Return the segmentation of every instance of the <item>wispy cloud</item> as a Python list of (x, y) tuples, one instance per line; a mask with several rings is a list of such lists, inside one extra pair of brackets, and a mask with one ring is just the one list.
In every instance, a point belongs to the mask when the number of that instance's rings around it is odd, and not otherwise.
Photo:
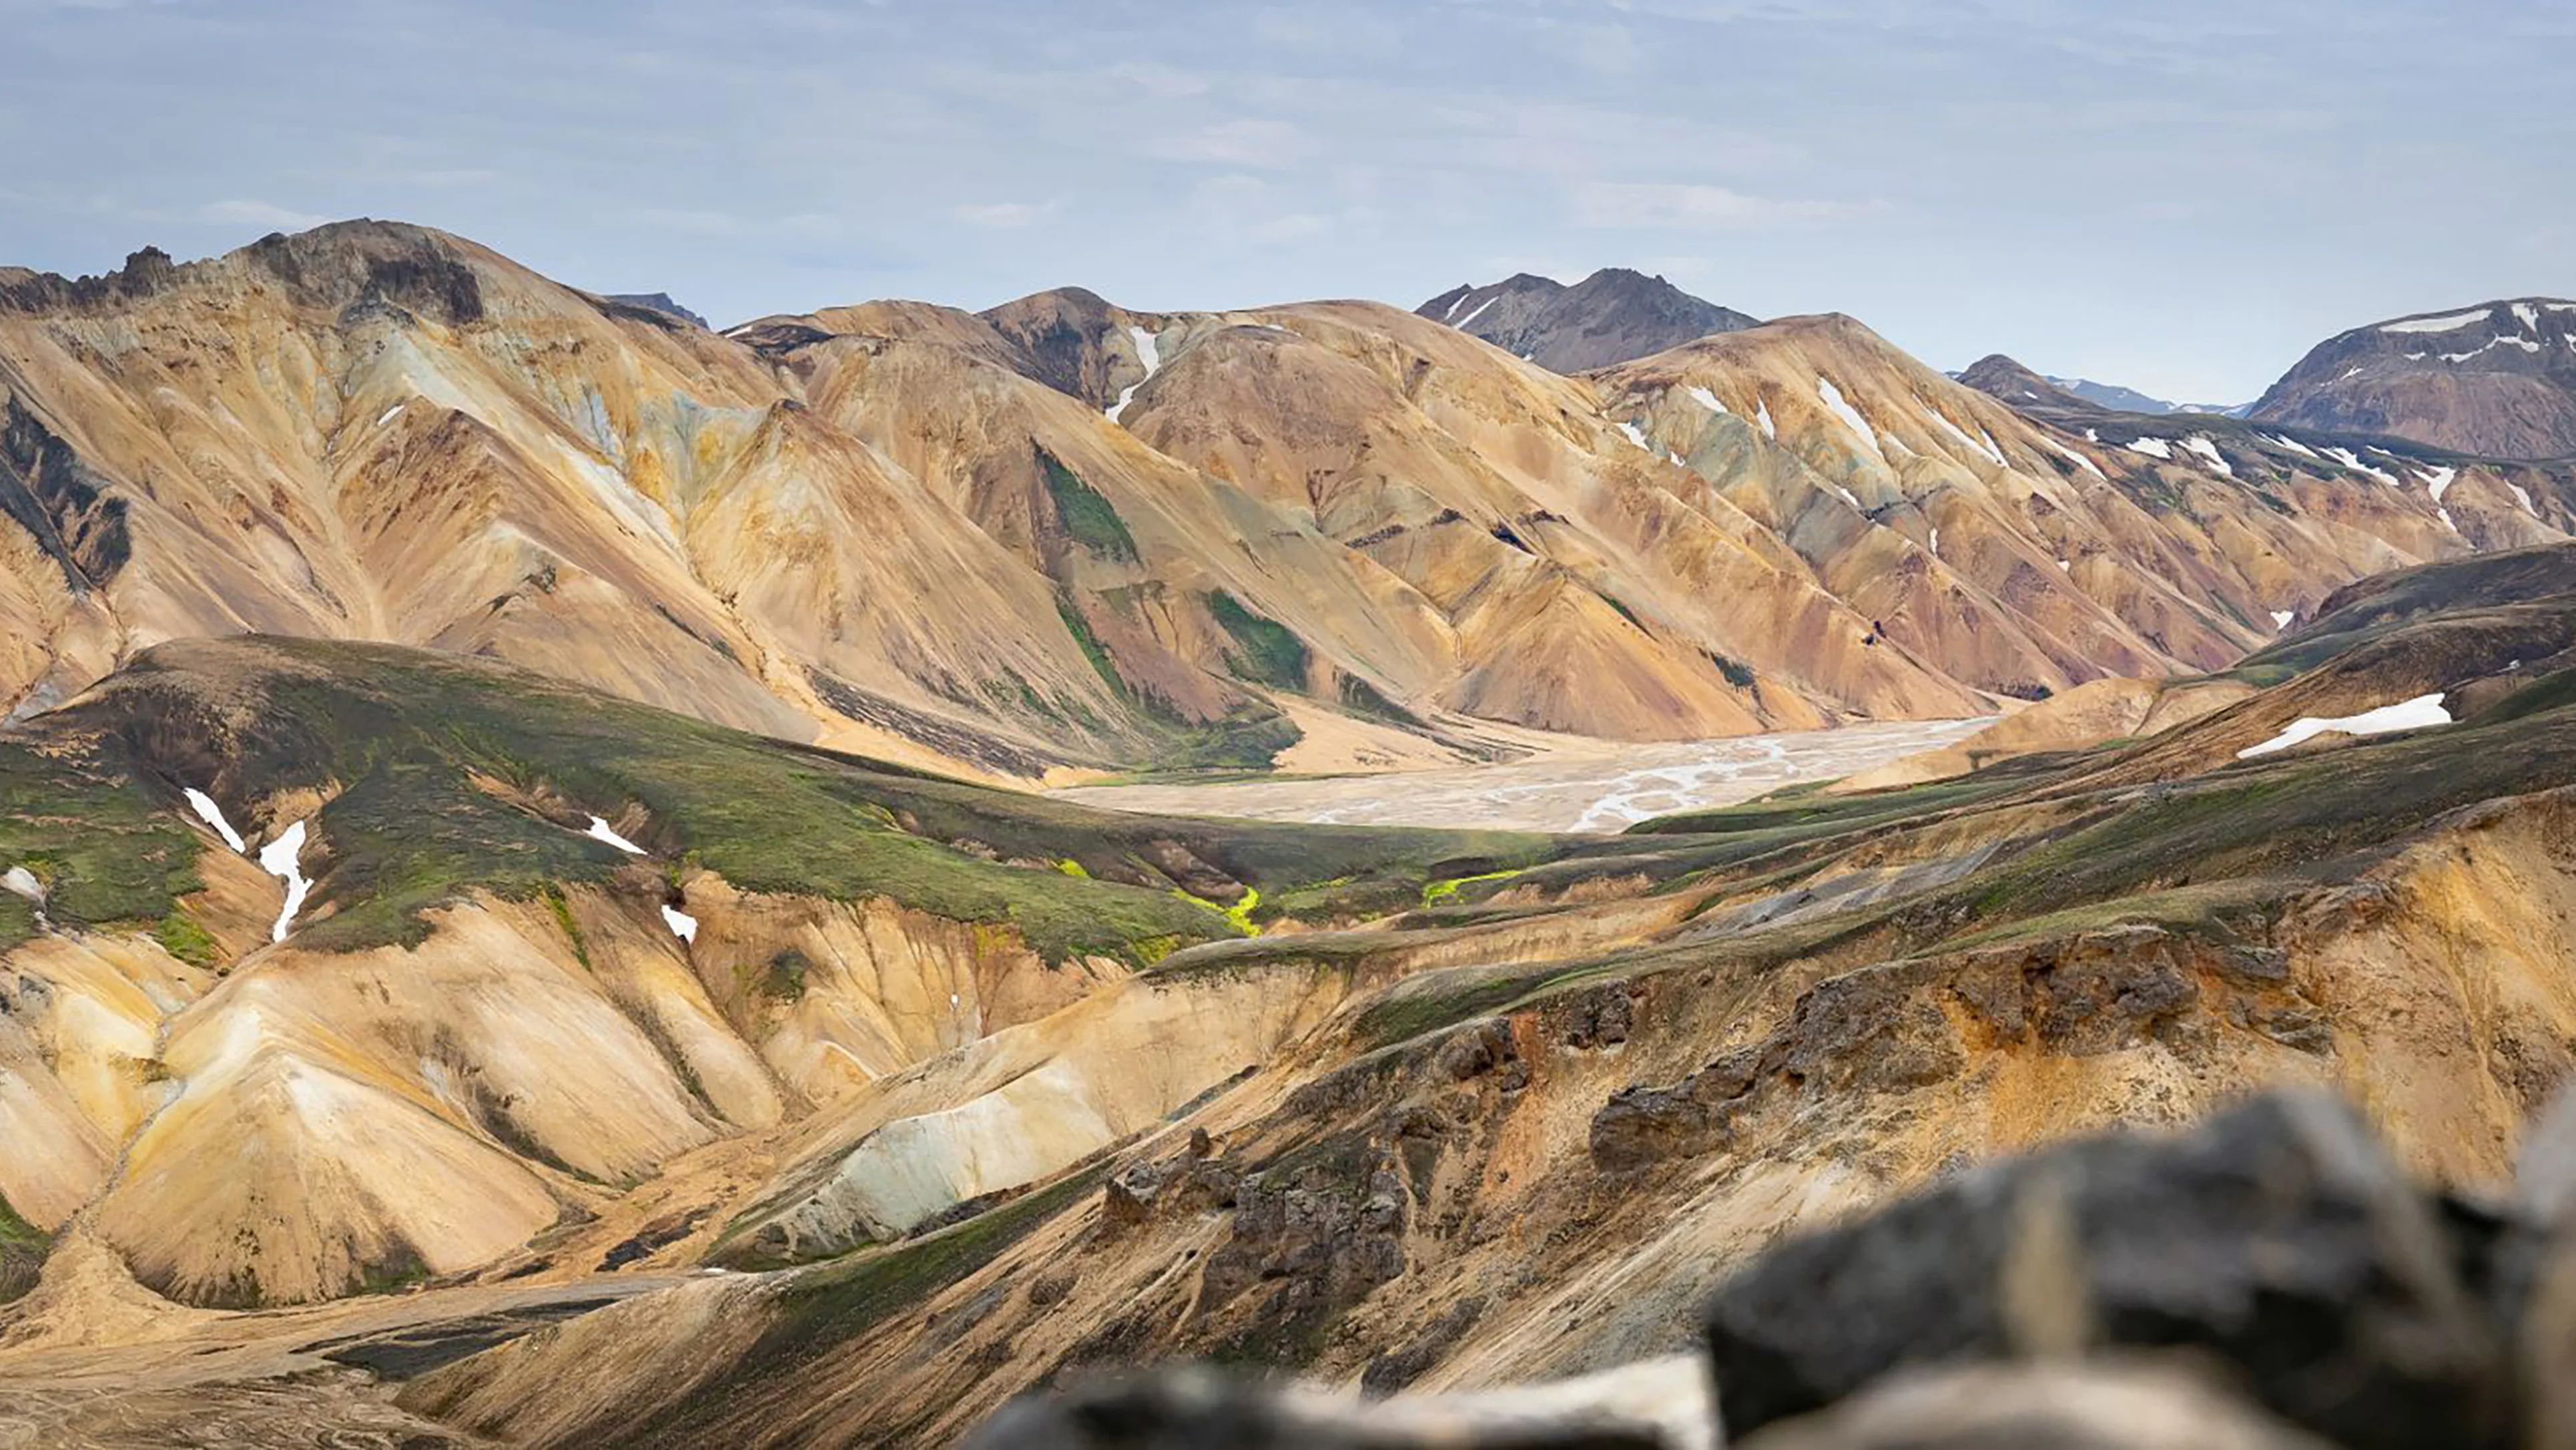
[(1579, 226), (1600, 229), (1732, 230), (1853, 218), (1882, 209), (1881, 203), (1775, 198), (1744, 194), (1722, 186), (1692, 183), (1582, 182), (1570, 189), (1570, 218)]
[(282, 231), (302, 231), (336, 220), (328, 215), (300, 211), (258, 199), (230, 199), (206, 203), (196, 209), (195, 220), (219, 224), (259, 226)]
[(1000, 230), (1024, 228), (1052, 217), (1059, 209), (1059, 202), (1051, 200), (1043, 203), (1009, 201), (985, 204), (969, 204), (956, 207), (953, 213), (959, 220), (976, 227)]

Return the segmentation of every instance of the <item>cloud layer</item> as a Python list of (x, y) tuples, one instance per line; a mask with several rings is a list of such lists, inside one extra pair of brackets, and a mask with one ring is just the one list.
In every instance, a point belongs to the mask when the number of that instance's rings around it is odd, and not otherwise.
[(144, 242), (199, 255), (327, 216), (401, 216), (471, 235), (568, 281), (605, 290), (669, 291), (720, 321), (891, 294), (976, 306), (1070, 282), (1141, 307), (1227, 306), (1313, 295), (1373, 295), (1408, 305), (1454, 283), (1523, 268), (1573, 276), (1605, 264), (1648, 266), (1719, 302), (1758, 313), (1847, 310), (1944, 366), (2005, 349), (2036, 365), (2204, 399), (2250, 395), (2320, 335), (2376, 317), (2525, 292), (2576, 292), (2563, 164), (2576, 122), (2550, 78), (2576, 58), (2571, 0), (2182, 0), (2151, 7), (2055, 0), (1386, 0), (1386, 4), (1104, 1), (1075, 13), (1040, 0), (744, 5), (275, 0), (261, 6), (0, 0), (0, 140), (14, 160), (0, 200), (0, 262), (95, 272)]

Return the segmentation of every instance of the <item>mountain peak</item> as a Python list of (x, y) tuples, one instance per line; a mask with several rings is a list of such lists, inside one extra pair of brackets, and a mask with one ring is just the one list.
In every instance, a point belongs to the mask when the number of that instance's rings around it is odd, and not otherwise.
[(1488, 285), (1465, 284), (1431, 299), (1416, 310), (1421, 315), (1459, 328), (1551, 370), (1570, 373), (1611, 366), (1670, 349), (1697, 338), (1757, 325), (1757, 319), (1683, 292), (1663, 278), (1620, 267), (1604, 267), (1572, 286), (1524, 272)]
[(2536, 460), (2576, 456), (2576, 301), (2535, 297), (2498, 300), (2448, 311), (2420, 313), (2350, 329), (2317, 346), (2267, 391), (2250, 415), (2260, 420), (2332, 430), (2385, 434), (2479, 456)]

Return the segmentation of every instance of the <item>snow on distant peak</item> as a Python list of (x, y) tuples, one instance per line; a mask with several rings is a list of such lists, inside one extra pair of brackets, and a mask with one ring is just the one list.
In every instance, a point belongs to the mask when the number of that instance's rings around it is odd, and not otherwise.
[(1499, 293), (1481, 303), (1464, 318), (1452, 324), (1457, 329), (1463, 331), (1470, 327), (1475, 321), (1499, 299)]
[(1818, 395), (1828, 409), (1860, 438), (1872, 454), (1884, 464), (1886, 457), (1875, 432), (1865, 418), (1830, 380), (1819, 374), (1817, 381)]
[(2379, 329), (2385, 333), (2405, 334), (2420, 333), (2439, 333), (2455, 331), (2492, 318), (2493, 308), (2480, 308), (2471, 311), (2430, 318), (2416, 319), (2385, 324)]
[(244, 840), (230, 824), (218, 804), (207, 793), (192, 787), (185, 789), (184, 794), (196, 814), (224, 840), (229, 847), (237, 853), (245, 853), (247, 848)]
[(585, 833), (588, 837), (601, 841), (627, 854), (640, 856), (647, 853), (642, 848), (620, 834), (603, 818), (594, 815), (590, 819), (589, 827)]
[(2442, 703), (2447, 695), (2439, 691), (2351, 716), (2328, 718), (2304, 717), (2271, 739), (2237, 752), (2240, 759), (2252, 758), (2294, 746), (2324, 733), (2340, 733), (2363, 736), (2434, 727), (2453, 724), (2453, 718)]
[(1106, 412), (1107, 418), (1114, 423), (1118, 421), (1138, 390), (1155, 375), (1161, 364), (1158, 340), (1155, 334), (1142, 327), (1130, 325), (1128, 330), (1145, 374), (1138, 382), (1123, 389), (1118, 399)]
[(2539, 327), (2539, 312), (2536, 306), (2527, 302), (2520, 302), (2512, 305), (2512, 310), (2517, 318), (2526, 329), (2537, 331)]

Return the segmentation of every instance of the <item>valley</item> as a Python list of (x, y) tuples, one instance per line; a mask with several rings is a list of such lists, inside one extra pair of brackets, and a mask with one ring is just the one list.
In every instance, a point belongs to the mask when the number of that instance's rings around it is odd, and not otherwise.
[(1689, 743), (1616, 746), (1602, 742), (1547, 742), (1532, 759), (1476, 766), (1313, 778), (1201, 784), (1140, 784), (1066, 788), (1053, 795), (1093, 806), (1160, 813), (1349, 825), (1447, 825), (1548, 832), (1611, 833), (1658, 816), (1736, 803), (1801, 784), (1839, 779), (1962, 739), (1993, 722), (1981, 720), (1856, 724), (1828, 730)]

